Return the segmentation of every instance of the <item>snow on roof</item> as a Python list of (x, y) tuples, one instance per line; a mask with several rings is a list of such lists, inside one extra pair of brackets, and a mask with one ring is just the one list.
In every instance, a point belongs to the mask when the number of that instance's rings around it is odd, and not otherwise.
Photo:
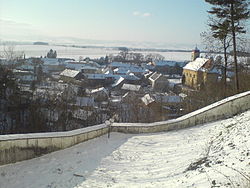
[(132, 65), (130, 64), (119, 62), (113, 62), (108, 65), (111, 67), (129, 67)]
[(76, 77), (80, 72), (75, 70), (65, 69), (64, 71), (60, 73), (60, 76), (64, 76), (72, 78)]
[(13, 69), (13, 73), (17, 73), (28, 74), (32, 74), (33, 76), (34, 72), (30, 71), (22, 70)]
[(122, 77), (126, 80), (131, 80), (135, 81), (136, 80), (140, 80), (140, 78), (139, 78), (133, 74), (131, 75), (121, 75), (105, 74), (83, 74), (89, 79), (97, 80), (100, 79), (104, 79), (109, 78), (120, 79), (118, 78)]
[(146, 105), (148, 105), (154, 102), (155, 102), (154, 98), (152, 97), (148, 94), (145, 95), (145, 96), (141, 98), (142, 102)]
[(152, 81), (154, 81), (158, 79), (159, 78), (161, 78), (159, 77), (163, 75), (160, 73), (155, 72), (148, 78)]
[(103, 87), (99, 87), (101, 88), (91, 89), (87, 89), (86, 92), (90, 94), (93, 94), (98, 92), (102, 92), (102, 91), (106, 93), (108, 93), (107, 89)]
[(77, 64), (81, 62), (74, 60), (66, 60), (63, 62), (68, 63), (76, 63)]
[(135, 73), (145, 73), (149, 71), (149, 70), (142, 67), (136, 66), (132, 66), (130, 67), (129, 68), (130, 72)]
[(16, 69), (23, 70), (32, 70), (32, 72), (35, 68), (34, 65), (24, 64), (23, 65), (17, 66)]
[(184, 65), (183, 69), (194, 70), (192, 71), (197, 71), (201, 70), (201, 69), (209, 59), (205, 58), (196, 58), (195, 61), (193, 61), (189, 63), (185, 66)]
[(154, 62), (155, 66), (168, 66), (173, 67), (177, 65), (181, 67), (185, 66), (186, 63), (184, 62), (171, 61), (167, 61), (163, 60), (162, 61), (158, 61)]
[(100, 79), (98, 80), (102, 79), (105, 79), (110, 77), (114, 77), (113, 76), (112, 74), (83, 74), (89, 79), (96, 80)]
[(140, 85), (128, 84), (123, 84), (122, 88), (121, 89), (125, 90), (134, 91), (138, 91), (142, 88), (141, 87)]
[(57, 58), (41, 58), (41, 59), (44, 63), (44, 65), (59, 65), (59, 62)]
[(117, 74), (129, 74), (130, 72), (131, 71), (127, 68), (125, 68), (121, 67), (123, 68), (118, 68), (114, 69), (114, 72)]
[(173, 88), (174, 86), (182, 83), (182, 80), (180, 79), (168, 79), (168, 82), (169, 86)]
[(114, 84), (112, 84), (112, 87), (116, 87), (117, 86), (124, 81), (124, 78), (120, 76), (119, 78), (115, 80)]
[(172, 78), (174, 79), (168, 79), (169, 83), (172, 84), (180, 84), (181, 83), (181, 79), (177, 78), (179, 79), (174, 78), (176, 79)]
[(125, 63), (119, 62), (113, 62), (108, 66), (111, 67), (116, 67), (120, 69), (130, 70), (132, 72), (137, 73), (141, 73), (149, 71), (143, 67), (141, 67), (137, 65)]
[(150, 71), (145, 74), (144, 75), (145, 79), (146, 78), (152, 75), (154, 73)]
[(182, 93), (180, 93), (179, 96), (183, 98), (186, 98), (188, 96), (186, 94)]
[(98, 68), (97, 67), (87, 66), (89, 65), (85, 65), (80, 69), (89, 70), (98, 70)]
[(93, 65), (99, 68), (103, 67), (102, 66), (96, 62), (92, 61), (89, 61), (89, 64)]

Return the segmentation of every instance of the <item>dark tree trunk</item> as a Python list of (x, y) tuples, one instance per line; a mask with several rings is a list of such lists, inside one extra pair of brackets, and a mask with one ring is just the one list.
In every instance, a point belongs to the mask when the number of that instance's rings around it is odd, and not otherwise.
[(223, 76), (224, 74), (223, 79), (223, 86), (224, 84), (223, 96), (226, 97), (227, 83), (227, 62), (228, 64), (227, 59), (227, 49), (226, 44), (226, 40), (225, 38), (223, 43), (224, 47), (224, 58), (225, 62)]
[(234, 3), (231, 3), (231, 12), (230, 10), (231, 18), (231, 28), (233, 39), (233, 51), (235, 70), (235, 87), (236, 93), (239, 93), (239, 86), (238, 71), (237, 55), (236, 40), (235, 28), (234, 17)]

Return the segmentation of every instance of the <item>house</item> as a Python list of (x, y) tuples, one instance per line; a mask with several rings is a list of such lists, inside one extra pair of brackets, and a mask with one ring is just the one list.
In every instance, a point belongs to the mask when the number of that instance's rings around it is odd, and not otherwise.
[(165, 119), (163, 118), (165, 113), (162, 107), (162, 105), (155, 100), (155, 97), (150, 94), (147, 94), (140, 98), (141, 102), (141, 108), (140, 110), (145, 116), (143, 121), (150, 122), (152, 122), (153, 118), (156, 121), (161, 121)]
[(183, 68), (186, 64), (186, 62), (184, 61), (171, 61), (161, 60), (159, 61), (149, 62), (147, 65), (147, 67), (148, 69), (156, 71), (161, 73), (173, 75), (171, 74), (177, 74), (181, 75), (182, 71), (182, 66)]
[(132, 74), (138, 77), (143, 77), (143, 75), (147, 73), (148, 71), (149, 73), (149, 70), (139, 66), (130, 64), (123, 64), (127, 66), (122, 66), (122, 65), (119, 67), (113, 69), (114, 74), (123, 75), (127, 75)]
[(68, 69), (76, 70), (81, 71), (82, 67), (86, 64), (80, 63), (82, 62), (69, 60), (64, 62), (65, 63), (65, 67)]
[(82, 73), (81, 75), (80, 71), (73, 70), (69, 69), (65, 69), (64, 71), (60, 73), (61, 79), (65, 81), (71, 81), (78, 80), (82, 78)]
[(113, 70), (117, 68), (121, 68), (121, 67), (125, 68), (129, 68), (131, 65), (126, 63), (118, 62), (113, 62), (111, 63), (107, 66)]
[(112, 88), (116, 88), (120, 89), (121, 88), (123, 84), (125, 79), (124, 78), (120, 76), (121, 77), (116, 78), (116, 79), (112, 85), (111, 86)]
[(180, 93), (181, 92), (182, 84), (182, 79), (180, 78), (169, 78), (168, 80), (169, 84), (169, 88), (170, 90), (175, 92), (176, 93)]
[(80, 71), (83, 73), (88, 74), (93, 74), (95, 73), (100, 69), (96, 67), (88, 64), (85, 63), (87, 62), (71, 61), (66, 61), (65, 64), (66, 68)]
[(155, 72), (148, 78), (151, 85), (154, 90), (159, 91), (163, 91), (167, 89), (168, 87), (168, 81), (167, 77), (163, 75), (160, 73)]
[(58, 58), (41, 58), (42, 63), (43, 61), (42, 68), (45, 73), (57, 72), (62, 71), (64, 70), (64, 66), (61, 63)]
[(183, 98), (180, 96), (173, 93), (160, 93), (162, 94), (157, 94), (153, 95), (155, 99), (156, 102), (161, 105), (162, 109), (165, 112), (164, 117), (165, 119), (169, 119), (178, 117), (180, 115), (183, 103)]
[(128, 84), (123, 84), (122, 88), (121, 89), (123, 90), (137, 92), (141, 91), (141, 89), (142, 89), (140, 85)]
[(27, 64), (23, 64), (21, 65), (16, 67), (17, 71), (18, 70), (28, 71), (35, 72), (35, 67), (36, 66)]
[(138, 95), (134, 92), (129, 91), (127, 92), (123, 95), (121, 99), (123, 103), (127, 103), (134, 104), (134, 102), (138, 99)]
[(148, 65), (152, 65), (156, 67), (162, 67), (160, 68), (165, 67), (173, 67), (175, 66), (184, 67), (186, 63), (185, 62), (177, 61), (172, 61), (160, 60), (162, 61), (157, 61), (150, 63), (148, 63)]
[[(109, 73), (110, 74), (84, 74), (85, 80), (88, 84), (90, 86), (98, 86), (103, 85), (101, 86), (106, 86), (114, 84), (116, 80), (119, 80), (119, 82), (125, 81), (131, 83), (137, 83), (140, 79), (132, 73), (131, 73), (127, 75), (117, 75)], [(119, 79), (122, 77), (124, 79)]]
[(99, 87), (101, 88), (93, 89), (86, 89), (86, 94), (87, 94), (95, 99), (95, 101), (104, 101), (108, 99), (109, 93), (107, 89), (103, 87)]
[(149, 105), (157, 103), (156, 102), (154, 98), (148, 94), (147, 94), (141, 98), (141, 102), (142, 101), (144, 105), (148, 106)]
[(213, 70), (213, 61), (212, 59), (202, 58), (198, 57), (193, 61), (189, 63), (184, 67), (183, 66), (182, 84), (191, 88), (196, 89), (200, 89), (209, 84), (214, 83), (216, 82), (218, 77), (218, 73), (214, 71)]
[(132, 73), (129, 73), (129, 75), (122, 75), (122, 76), (125, 80), (127, 83), (135, 84), (140, 82), (141, 79), (136, 76)]
[(114, 74), (122, 75), (126, 75), (130, 73), (130, 70), (127, 68), (122, 67), (120, 68), (116, 68), (113, 70)]
[(85, 74), (93, 74), (97, 73), (99, 69), (97, 67), (89, 66), (84, 66), (81, 68), (81, 72)]
[(88, 86), (96, 87), (101, 86), (106, 86), (113, 83), (115, 79), (114, 75), (110, 74), (84, 74), (84, 78)]
[(29, 83), (29, 84), (33, 82), (33, 81), (37, 81), (37, 76), (33, 73), (35, 72), (30, 71), (20, 70), (14, 69), (13, 72), (14, 73), (16, 78), (22, 83)]

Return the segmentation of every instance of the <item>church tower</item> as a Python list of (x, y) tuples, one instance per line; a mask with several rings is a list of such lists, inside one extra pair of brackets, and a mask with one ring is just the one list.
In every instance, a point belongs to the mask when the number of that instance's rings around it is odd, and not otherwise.
[(193, 51), (192, 50), (191, 61), (195, 61), (196, 58), (200, 57), (200, 51), (197, 47), (197, 45)]

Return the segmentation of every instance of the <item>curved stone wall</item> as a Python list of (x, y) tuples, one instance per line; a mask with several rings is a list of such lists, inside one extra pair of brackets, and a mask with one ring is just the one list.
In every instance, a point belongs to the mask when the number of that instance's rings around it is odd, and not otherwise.
[[(100, 136), (108, 133), (108, 127), (104, 124), (94, 126), (76, 130), (64, 132), (46, 133), (22, 134), (0, 135), (0, 165), (6, 164), (29, 159), (48, 153), (69, 147), (74, 145)], [(165, 121), (145, 124), (139, 123), (114, 123), (111, 128), (111, 131), (115, 132), (130, 133), (149, 133), (181, 129), (209, 122), (227, 118), (250, 108), (250, 91), (249, 91), (225, 99), (188, 114), (176, 119)]]
[(212, 104), (203, 108), (190, 113), (180, 117), (179, 118), (166, 121), (157, 122), (145, 124), (139, 123), (114, 123), (112, 127), (112, 132), (135, 133), (149, 133), (165, 131), (175, 130), (189, 127), (214, 121), (227, 118), (244, 111), (250, 108), (250, 91), (232, 96)]
[(4, 135), (0, 135), (0, 165), (11, 163), (24, 160), (30, 159), (48, 153), (69, 147), (88, 140), (98, 137), (107, 133), (109, 128), (104, 124), (100, 124), (102, 125), (98, 125), (81, 129), (70, 131), (65, 132), (45, 133), (22, 134)]

